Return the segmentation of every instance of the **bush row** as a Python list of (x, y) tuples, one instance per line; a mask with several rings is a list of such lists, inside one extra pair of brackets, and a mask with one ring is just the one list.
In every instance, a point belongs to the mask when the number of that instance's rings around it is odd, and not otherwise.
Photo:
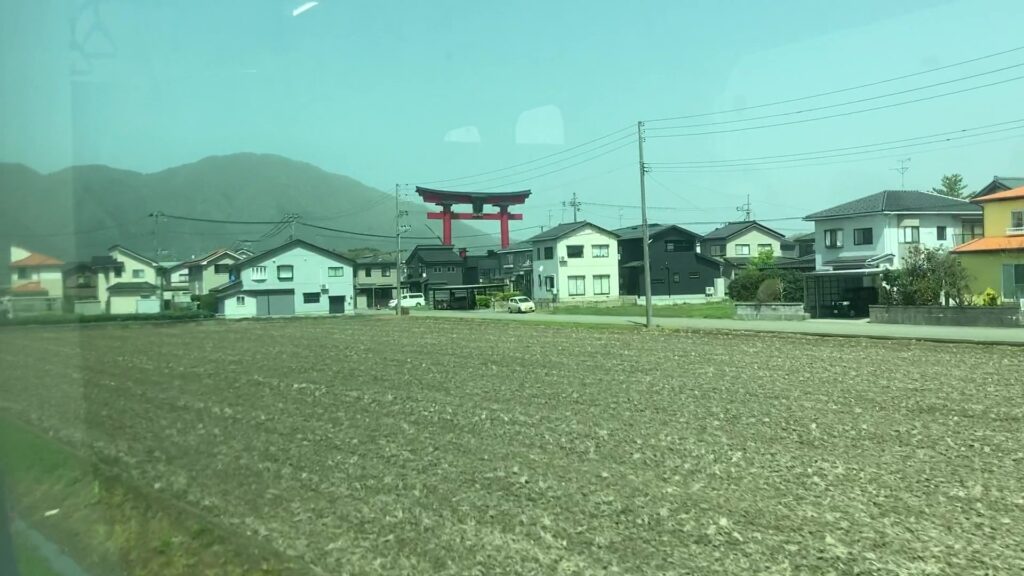
[(12, 319), (0, 316), (0, 326), (9, 325), (13, 326), (28, 325), (90, 324), (95, 323), (145, 321), (193, 320), (211, 318), (215, 316), (212, 312), (201, 310), (187, 310), (185, 311), (171, 311), (152, 314), (111, 314), (89, 315), (61, 314), (45, 314), (26, 316), (19, 316)]

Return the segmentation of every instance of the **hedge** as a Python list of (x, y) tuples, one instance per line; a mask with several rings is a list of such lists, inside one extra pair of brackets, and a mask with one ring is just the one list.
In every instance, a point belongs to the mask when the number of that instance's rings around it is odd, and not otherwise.
[(188, 310), (186, 311), (171, 311), (152, 314), (110, 314), (88, 315), (60, 314), (45, 314), (26, 316), (20, 316), (13, 318), (0, 317), (0, 326), (45, 325), (83, 324), (120, 322), (195, 320), (213, 318), (214, 314), (206, 311), (198, 310)]

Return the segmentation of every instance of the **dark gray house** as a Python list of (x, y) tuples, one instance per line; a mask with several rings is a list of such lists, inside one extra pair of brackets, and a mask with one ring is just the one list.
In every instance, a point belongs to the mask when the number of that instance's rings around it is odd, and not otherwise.
[(500, 263), (500, 258), (495, 250), (488, 250), (485, 254), (467, 255), (464, 260), (463, 284), (495, 283), (502, 282)]
[(532, 287), (533, 253), (532, 246), (527, 243), (517, 243), (509, 246), (509, 248), (496, 251), (499, 259), (501, 279), (508, 283), (512, 291), (532, 297)]
[[(709, 289), (714, 292), (716, 279), (723, 277), (724, 261), (697, 252), (697, 246), (701, 238), (698, 234), (676, 225), (650, 224), (648, 228), (652, 296), (671, 298), (682, 298), (705, 299)], [(642, 228), (638, 225), (614, 230), (619, 236), (619, 278), (621, 295), (643, 296), (644, 292), (643, 277), (643, 251)]]
[(440, 245), (416, 245), (405, 260), (405, 275), (402, 281), (403, 287), (408, 285), (408, 291), (426, 293), (429, 287), (445, 285), (460, 285), (464, 283), (465, 254), (456, 253), (452, 246)]
[(1006, 177), (994, 176), (991, 182), (971, 196), (972, 199), (978, 198), (999, 192), (1005, 191), (1024, 186), (1024, 177)]

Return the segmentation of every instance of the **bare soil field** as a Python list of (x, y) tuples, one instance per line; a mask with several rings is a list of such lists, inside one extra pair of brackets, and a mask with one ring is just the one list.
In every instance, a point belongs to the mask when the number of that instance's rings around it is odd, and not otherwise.
[(1018, 348), (756, 334), (680, 332), (390, 317), (383, 318), (5, 329), (0, 332), (0, 411), (118, 471), (163, 498), (182, 502), (237, 532), (282, 552), (313, 572), (332, 574), (613, 574), (1024, 574), (1024, 355)]

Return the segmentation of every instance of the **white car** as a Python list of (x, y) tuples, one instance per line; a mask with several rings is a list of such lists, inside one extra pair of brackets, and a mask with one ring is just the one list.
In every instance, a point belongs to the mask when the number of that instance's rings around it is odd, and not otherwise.
[(508, 313), (522, 313), (535, 312), (536, 308), (534, 303), (530, 298), (523, 296), (519, 296), (508, 299)]
[[(401, 295), (401, 306), (404, 308), (417, 307), (421, 307), (426, 305), (424, 294), (420, 293), (409, 293)], [(398, 300), (391, 299), (388, 304), (388, 308), (395, 308)]]

